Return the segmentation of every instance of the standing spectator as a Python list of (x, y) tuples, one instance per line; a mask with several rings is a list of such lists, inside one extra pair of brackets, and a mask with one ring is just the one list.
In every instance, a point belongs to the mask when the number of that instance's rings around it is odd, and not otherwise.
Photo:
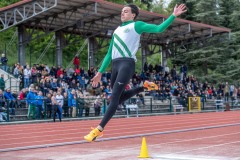
[(144, 64), (144, 72), (147, 72), (148, 70), (148, 63), (146, 61)]
[(4, 98), (6, 99), (8, 107), (9, 107), (10, 113), (10, 114), (15, 115), (15, 106), (16, 100), (13, 96), (9, 87), (4, 94)]
[(31, 70), (31, 83), (35, 83), (33, 84), (37, 83), (37, 76), (38, 72), (35, 66), (33, 66)]
[(224, 96), (225, 102), (228, 102), (230, 89), (228, 82), (226, 82), (224, 88)]
[(94, 104), (95, 116), (99, 116), (100, 114), (100, 112), (102, 104), (102, 99), (100, 95), (99, 94), (94, 102)]
[(75, 73), (78, 75), (80, 75), (81, 70), (80, 69), (78, 66), (75, 70)]
[(232, 83), (232, 85), (230, 85), (230, 97), (233, 97), (233, 93), (235, 89), (235, 87)]
[(72, 117), (75, 118), (76, 117), (77, 109), (77, 97), (76, 93), (73, 97), (72, 102)]
[(53, 111), (53, 121), (55, 122), (56, 115), (58, 112), (59, 117), (58, 115), (59, 118), (60, 123), (61, 122), (61, 118), (60, 114), (62, 114), (60, 112), (58, 103), (56, 99), (56, 92), (54, 92), (52, 98), (51, 96), (51, 100)]
[(74, 106), (72, 102), (75, 100), (73, 100), (76, 93), (74, 89), (70, 90), (68, 90), (68, 105), (70, 113), (71, 115), (73, 111), (73, 106)]
[(59, 90), (57, 91), (56, 100), (58, 104), (58, 108), (59, 112), (58, 115), (61, 119), (62, 117), (62, 109), (64, 102), (64, 98), (61, 94), (61, 90)]
[(183, 81), (184, 75), (184, 65), (181, 65), (180, 70), (180, 80)]
[(69, 117), (69, 112), (68, 101), (68, 97), (67, 92), (64, 92), (63, 95), (64, 100), (62, 110), (63, 108), (63, 116), (65, 117)]
[(28, 87), (30, 83), (31, 71), (29, 66), (28, 64), (24, 70), (24, 88), (27, 88)]
[(40, 91), (39, 91), (37, 96), (36, 97), (36, 112), (37, 110), (36, 114), (36, 118), (39, 119), (43, 118), (44, 104), (44, 100), (43, 93)]
[(46, 109), (47, 113), (45, 114), (47, 114), (47, 118), (51, 118), (52, 114), (52, 104), (51, 99), (52, 95), (49, 93), (47, 94), (46, 103)]
[(88, 76), (91, 80), (93, 78), (94, 74), (94, 69), (95, 68), (91, 67), (90, 68), (88, 71)]
[(14, 70), (13, 69), (13, 74), (15, 78), (18, 78), (19, 74), (19, 64), (16, 64)]
[(53, 65), (49, 73), (50, 76), (56, 77), (57, 73), (57, 68), (54, 66)]
[(77, 95), (78, 101), (78, 117), (82, 117), (85, 103), (83, 96), (84, 98), (84, 96), (80, 90)]
[(89, 107), (89, 103), (90, 99), (87, 94), (86, 96), (85, 94), (84, 99), (84, 104), (85, 108), (84, 106), (85, 112), (85, 117), (88, 117), (89, 115), (90, 108)]
[(80, 60), (78, 56), (75, 56), (73, 62), (73, 63), (75, 67), (76, 68), (74, 69), (79, 68), (80, 64)]
[(5, 89), (5, 85), (4, 76), (5, 75), (1, 74), (0, 81), (0, 88), (3, 92)]
[(7, 72), (8, 68), (7, 64), (8, 60), (6, 56), (4, 55), (6, 54), (2, 54), (1, 60), (2, 68), (3, 70)]
[(27, 95), (26, 101), (27, 99), (27, 104), (29, 105), (28, 108), (28, 119), (35, 119), (36, 117), (36, 95), (34, 91), (34, 87), (30, 87), (30, 89)]
[(59, 75), (63, 75), (63, 68), (61, 67), (59, 67), (57, 71), (57, 78), (61, 76)]
[(148, 68), (150, 73), (154, 72), (153, 71), (153, 65), (151, 64), (149, 64)]

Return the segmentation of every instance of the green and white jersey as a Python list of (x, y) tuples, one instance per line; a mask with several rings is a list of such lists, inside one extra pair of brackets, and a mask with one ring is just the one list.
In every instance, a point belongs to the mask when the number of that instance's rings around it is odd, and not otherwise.
[(140, 40), (140, 37), (142, 33), (160, 33), (166, 30), (170, 24), (174, 21), (175, 17), (175, 16), (171, 15), (168, 19), (161, 24), (160, 25), (150, 24), (140, 21), (135, 22), (133, 21), (129, 21), (125, 22), (115, 30), (107, 53), (99, 70), (99, 72), (103, 73), (106, 69), (110, 63), (112, 59), (120, 58), (125, 57), (132, 58), (136, 60), (136, 53), (138, 49)]
[(132, 58), (136, 60), (136, 52), (138, 51), (140, 39), (140, 34), (137, 33), (135, 29), (135, 22), (133, 22), (129, 24), (124, 26), (120, 26), (115, 30), (113, 34), (114, 38), (113, 40), (112, 55), (112, 59), (127, 57)]

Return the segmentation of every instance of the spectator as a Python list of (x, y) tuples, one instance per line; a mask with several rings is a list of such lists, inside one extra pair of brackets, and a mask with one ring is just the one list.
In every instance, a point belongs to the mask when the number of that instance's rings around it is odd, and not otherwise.
[(59, 109), (59, 105), (56, 99), (56, 92), (54, 92), (52, 98), (51, 96), (51, 100), (53, 111), (53, 120), (55, 123), (56, 115), (58, 112), (59, 121), (61, 122), (62, 121), (61, 118), (61, 113)]
[(36, 117), (36, 96), (35, 92), (34, 87), (30, 87), (30, 89), (27, 95), (27, 98), (26, 98), (28, 106), (28, 119), (35, 119)]
[(61, 76), (59, 75), (63, 75), (63, 70), (60, 66), (59, 69), (57, 71), (57, 78)]
[(57, 68), (54, 66), (52, 66), (52, 67), (49, 74), (51, 76), (56, 77), (57, 73)]
[(75, 56), (73, 62), (73, 63), (75, 67), (76, 68), (74, 69), (79, 68), (80, 64), (80, 60), (78, 56)]
[(146, 61), (144, 64), (144, 72), (147, 72), (148, 70), (148, 63)]
[(35, 83), (33, 84), (37, 83), (37, 76), (38, 72), (35, 66), (33, 66), (31, 70), (31, 83)]
[(100, 112), (102, 104), (102, 99), (100, 95), (98, 95), (95, 100), (94, 103), (95, 116), (99, 116), (100, 114)]
[(17, 78), (19, 77), (19, 64), (16, 64), (13, 72), (14, 77)]
[(37, 96), (36, 97), (36, 118), (38, 119), (42, 119), (44, 115), (43, 116), (44, 106), (44, 100), (43, 93), (40, 91), (39, 91)]
[(31, 71), (29, 65), (27, 65), (27, 66), (24, 70), (24, 88), (27, 88), (28, 87), (30, 83)]
[(0, 122), (7, 121), (7, 117), (6, 108), (5, 108), (2, 106), (0, 106)]
[(51, 89), (56, 92), (58, 90), (59, 86), (58, 81), (57, 83), (57, 79), (54, 78), (52, 83), (51, 84)]
[(69, 117), (69, 112), (68, 101), (68, 97), (67, 92), (64, 92), (63, 94), (63, 98), (64, 100), (62, 110), (63, 108), (63, 116), (65, 117)]
[(1, 74), (0, 81), (0, 88), (3, 92), (5, 89), (5, 83), (4, 78), (4, 74)]
[(8, 60), (6, 56), (4, 55), (6, 54), (2, 54), (1, 60), (2, 68), (3, 70), (7, 72), (8, 68), (7, 64)]
[(223, 87), (224, 91), (224, 96), (225, 102), (228, 102), (229, 98), (230, 87), (229, 86), (228, 82), (226, 82), (224, 88)]
[(6, 111), (7, 111), (5, 107), (6, 106), (6, 102), (4, 97), (3, 92), (4, 91), (0, 90), (0, 123), (2, 121), (6, 121), (7, 120), (7, 116)]
[(78, 66), (75, 70), (75, 73), (78, 75), (80, 75), (81, 71), (79, 67)]
[(70, 90), (69, 88), (68, 93), (68, 105), (70, 113), (71, 115), (72, 113), (74, 104), (71, 102), (74, 102), (74, 100), (73, 100), (76, 93), (74, 89)]
[(13, 96), (9, 87), (4, 94), (4, 98), (6, 99), (8, 107), (9, 107), (9, 110), (11, 115), (15, 115), (15, 106), (16, 100)]
[(74, 94), (72, 100), (72, 117), (75, 118), (77, 113), (77, 96), (78, 95)]
[(84, 98), (84, 94), (83, 96), (82, 92), (79, 91), (77, 95), (78, 101), (78, 117), (82, 117), (85, 103)]
[(47, 111), (46, 115), (47, 113), (47, 118), (51, 118), (53, 112), (51, 111), (53, 110), (52, 107), (52, 103), (51, 99), (52, 95), (49, 93), (48, 92), (46, 99), (46, 113)]
[(18, 102), (17, 103), (19, 108), (23, 108), (23, 106), (26, 107), (26, 99), (25, 101), (26, 95), (26, 90), (27, 89), (23, 88), (20, 93), (18, 98)]
[(61, 117), (62, 120), (62, 109), (64, 102), (64, 98), (61, 94), (61, 90), (59, 90), (57, 91), (56, 100), (58, 104), (58, 109), (59, 111), (58, 116)]

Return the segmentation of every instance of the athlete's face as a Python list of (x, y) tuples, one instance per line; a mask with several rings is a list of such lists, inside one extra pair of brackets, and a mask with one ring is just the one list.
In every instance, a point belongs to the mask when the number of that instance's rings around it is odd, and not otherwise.
[(131, 21), (129, 20), (134, 20), (135, 14), (133, 13), (132, 12), (130, 7), (125, 7), (122, 9), (121, 16), (121, 21), (124, 22)]

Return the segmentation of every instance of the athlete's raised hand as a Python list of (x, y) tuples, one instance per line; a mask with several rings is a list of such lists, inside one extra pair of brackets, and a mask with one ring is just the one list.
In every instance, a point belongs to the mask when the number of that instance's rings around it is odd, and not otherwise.
[(176, 3), (176, 6), (174, 8), (173, 15), (177, 17), (178, 16), (187, 11), (186, 6), (187, 5), (183, 4), (177, 5)]
[(98, 87), (98, 84), (101, 80), (102, 73), (98, 72), (97, 73), (92, 79), (92, 87), (94, 88)]

